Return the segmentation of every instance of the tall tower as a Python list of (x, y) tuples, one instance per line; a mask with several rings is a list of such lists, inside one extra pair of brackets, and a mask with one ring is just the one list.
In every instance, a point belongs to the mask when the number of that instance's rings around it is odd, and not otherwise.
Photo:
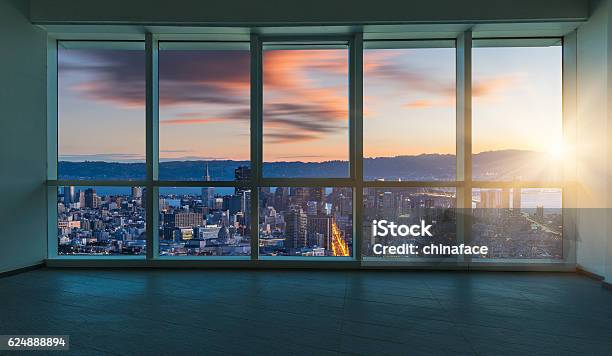
[(285, 235), (285, 247), (289, 249), (298, 249), (307, 246), (307, 217), (306, 215), (299, 206), (292, 206), (290, 210), (284, 214), (284, 219), (286, 224)]
[[(250, 167), (246, 166), (240, 166), (235, 169), (235, 181), (238, 182), (247, 182), (250, 180), (251, 176), (251, 171)], [(250, 192), (250, 188), (239, 187), (235, 187), (235, 195), (239, 196), (243, 196), (243, 192), (249, 190)]]
[(132, 199), (137, 200), (142, 198), (142, 188), (140, 187), (132, 187), (131, 190)]
[(74, 203), (76, 199), (75, 196), (75, 191), (74, 186), (66, 186), (63, 188), (64, 202), (67, 204)]
[(513, 188), (513, 210), (516, 212), (520, 212), (521, 210), (521, 189), (519, 188)]
[(97, 197), (96, 190), (91, 188), (89, 188), (85, 190), (84, 198), (85, 202), (85, 207), (88, 208), (93, 209), (97, 209), (98, 207), (98, 201)]
[[(201, 191), (201, 194), (202, 204), (210, 208), (213, 208), (212, 200), (214, 199), (214, 188), (212, 187), (203, 187)], [(208, 164), (207, 162), (206, 166), (204, 178), (204, 181), (208, 182), (211, 181)]]

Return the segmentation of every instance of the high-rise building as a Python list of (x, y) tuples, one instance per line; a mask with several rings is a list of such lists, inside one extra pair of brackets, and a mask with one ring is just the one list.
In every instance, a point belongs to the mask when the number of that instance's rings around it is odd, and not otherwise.
[(132, 187), (131, 189), (131, 193), (132, 197), (134, 200), (138, 200), (142, 198), (142, 188), (140, 187)]
[(510, 192), (508, 188), (504, 188), (503, 190), (502, 188), (501, 199), (501, 208), (505, 209), (509, 209), (510, 207)]
[(300, 207), (305, 209), (306, 207), (306, 203), (309, 199), (310, 195), (310, 189), (312, 188), (298, 187), (293, 187), (291, 188), (290, 189), (290, 195), (289, 193), (290, 204), (300, 206)]
[(286, 210), (286, 209), (288, 205), (288, 188), (284, 187), (277, 187), (274, 194), (274, 205), (275, 209), (281, 212)]
[(513, 210), (520, 212), (521, 204), (521, 189), (519, 188), (514, 188), (513, 191), (513, 206), (512, 204)]
[(99, 201), (96, 193), (96, 189), (89, 188), (85, 190), (84, 197), (84, 206), (87, 208), (93, 209), (97, 209), (98, 207), (98, 201)]
[(178, 212), (176, 213), (172, 213), (164, 214), (163, 217), (164, 224), (170, 227), (183, 228), (187, 228), (197, 226), (205, 226), (202, 213), (182, 212)]
[(284, 215), (286, 225), (285, 232), (285, 247), (291, 249), (298, 249), (307, 246), (307, 216), (299, 206), (291, 206), (289, 210)]
[(535, 214), (537, 218), (543, 219), (544, 215), (544, 206), (536, 206), (536, 214)]
[(326, 249), (330, 249), (330, 240), (332, 232), (332, 216), (308, 216), (307, 221), (307, 232), (308, 240), (311, 245), (315, 245), (326, 248)]
[(499, 208), (501, 205), (501, 192), (497, 190), (480, 190), (480, 196), (481, 200), (480, 205), (481, 208)]
[(323, 187), (312, 187), (314, 188), (309, 188), (308, 197), (308, 201), (311, 202), (316, 202), (317, 208), (317, 213), (321, 213), (325, 204), (325, 188)]
[[(239, 166), (239, 167), (235, 169), (235, 181), (238, 182), (247, 182), (250, 180), (251, 176), (251, 168), (247, 166)], [(243, 196), (243, 192), (246, 190), (250, 190), (250, 188), (239, 187), (235, 187), (235, 195), (239, 196)]]
[[(201, 189), (201, 194), (202, 204), (208, 207), (213, 207), (213, 205), (212, 201), (214, 198), (214, 188), (212, 187), (205, 187)], [(207, 162), (205, 171), (204, 180), (205, 182), (211, 181), (211, 178), (209, 172), (209, 167)]]
[(74, 186), (66, 186), (63, 188), (64, 202), (65, 204), (69, 204), (74, 203), (76, 198), (75, 195), (75, 191)]

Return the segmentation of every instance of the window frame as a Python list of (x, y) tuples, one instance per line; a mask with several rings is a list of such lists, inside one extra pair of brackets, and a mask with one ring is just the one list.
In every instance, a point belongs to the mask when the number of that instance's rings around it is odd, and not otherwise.
[[(188, 36), (146, 33), (141, 36), (128, 35), (129, 40), (144, 41), (146, 58), (146, 180), (114, 180), (104, 181), (58, 180), (57, 171), (58, 118), (57, 107), (57, 45), (63, 36), (55, 35), (48, 37), (47, 66), (47, 183), (47, 260), (50, 265), (63, 266), (106, 266), (110, 265), (164, 267), (249, 267), (366, 268), (510, 268), (517, 268), (566, 270), (575, 264), (575, 212), (571, 208), (575, 199), (572, 174), (566, 175), (562, 182), (518, 182), (474, 181), (472, 177), (471, 107), (472, 31), (468, 30), (458, 34), (457, 38), (423, 38), (422, 40), (455, 40), (456, 62), (456, 179), (452, 181), (365, 181), (363, 175), (363, 60), (364, 34), (359, 32), (348, 35), (323, 35), (307, 36), (295, 35), (269, 36), (256, 34), (233, 36), (228, 39), (220, 35)], [(458, 256), (451, 258), (409, 258), (392, 261), (377, 261), (362, 257), (363, 188), (388, 188), (451, 187), (457, 190), (457, 243), (471, 243), (471, 188), (561, 188), (563, 204), (563, 260), (473, 260), (468, 256)], [(249, 42), (251, 59), (250, 118), (250, 144), (251, 178), (249, 182), (219, 181), (161, 181), (158, 176), (159, 134), (158, 66), (159, 44), (160, 40), (171, 42), (189, 41), (194, 42)], [(348, 42), (349, 58), (349, 176), (345, 178), (265, 178), (262, 173), (263, 161), (263, 44), (269, 42), (283, 42), (294, 43), (335, 41)], [(259, 258), (259, 187), (349, 187), (353, 189), (353, 249), (351, 258), (308, 257), (294, 257), (279, 259)], [(159, 257), (159, 204), (159, 187), (203, 187), (249, 187), (251, 191), (251, 256), (204, 257), (194, 256)], [(109, 257), (87, 256), (58, 256), (57, 251), (57, 187), (66, 185), (117, 186), (143, 186), (147, 190), (147, 228), (147, 255), (142, 257), (118, 256)], [(576, 31), (562, 37), (563, 129), (564, 140), (570, 142), (575, 134)], [(84, 36), (83, 41), (123, 41), (121, 35)], [(65, 39), (74, 39), (75, 34), (68, 34)], [(571, 166), (564, 171), (571, 172)], [(412, 38), (405, 41), (420, 40)]]

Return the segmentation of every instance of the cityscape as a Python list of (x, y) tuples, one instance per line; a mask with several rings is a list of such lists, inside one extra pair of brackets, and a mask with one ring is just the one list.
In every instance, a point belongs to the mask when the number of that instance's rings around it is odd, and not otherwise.
[(488, 258), (506, 258), (513, 259), (538, 258), (561, 259), (563, 255), (563, 231), (562, 202), (562, 191), (557, 189), (476, 189), (473, 192), (473, 205), (472, 244), (488, 246), (489, 250)]
[[(433, 244), (454, 245), (456, 240), (456, 194), (454, 189), (450, 188), (364, 188), (364, 220), (363, 231), (364, 241), (362, 251), (363, 256), (374, 257), (373, 247), (376, 243), (389, 246), (405, 244), (412, 244), (421, 249), (426, 245)], [(420, 224), (422, 220), (427, 224), (432, 226), (431, 232), (433, 236), (404, 237), (396, 236), (374, 237), (372, 233), (372, 221), (381, 219), (407, 225)], [(385, 256), (385, 258), (396, 258), (401, 256)]]
[[(159, 187), (159, 256), (250, 256), (252, 233), (259, 233), (259, 255), (264, 256), (330, 257), (353, 256), (353, 190), (347, 187), (259, 187), (258, 224), (253, 226), (250, 180), (252, 170), (247, 166), (240, 166), (234, 170), (235, 187)], [(472, 196), (472, 245), (489, 246), (489, 254), (482, 258), (563, 258), (563, 230), (561, 189), (474, 189)], [(65, 186), (58, 189), (58, 255), (142, 255), (146, 253), (146, 189), (141, 187), (83, 187)], [(457, 205), (455, 188), (363, 188), (363, 257), (373, 257), (374, 244), (395, 245), (412, 243), (420, 248), (430, 244), (454, 245), (462, 242), (457, 241)], [(372, 221), (382, 219), (406, 225), (418, 224), (422, 221), (432, 226), (432, 237), (425, 236), (411, 237), (372, 237)], [(207, 164), (203, 169), (203, 181), (211, 181)]]
[[(259, 254), (273, 256), (350, 256), (352, 249), (352, 188), (340, 188), (266, 187), (260, 189)], [(239, 187), (233, 188), (202, 187), (197, 193), (193, 188), (160, 188), (159, 201), (159, 256), (249, 256), (251, 252), (251, 190)], [(58, 190), (58, 253), (62, 255), (137, 255), (146, 253), (146, 189), (139, 187), (126, 188), (116, 187), (105, 187), (108, 193), (103, 194), (91, 187), (65, 186)], [(251, 171), (246, 165), (235, 169), (235, 181), (244, 183), (250, 181)], [(210, 181), (208, 165), (205, 169), (204, 180)]]

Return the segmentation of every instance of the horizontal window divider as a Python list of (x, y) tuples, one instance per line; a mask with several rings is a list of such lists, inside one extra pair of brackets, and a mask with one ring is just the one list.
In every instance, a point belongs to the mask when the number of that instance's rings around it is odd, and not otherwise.
[(158, 256), (155, 260), (164, 261), (224, 261), (251, 261), (251, 255), (231, 256), (203, 256), (185, 255), (187, 256), (179, 255), (173, 256)]
[(567, 183), (556, 181), (472, 181), (471, 186), (474, 188), (565, 188), (567, 185)]
[(158, 180), (160, 181), (154, 181), (153, 185), (161, 187), (248, 187), (252, 186), (252, 183), (248, 181), (164, 181)]
[(151, 184), (146, 180), (75, 180), (71, 179), (69, 180), (47, 180), (47, 185), (50, 186), (125, 186), (129, 187), (136, 186), (146, 186)]
[(326, 44), (347, 44), (354, 37), (351, 35), (343, 35), (331, 34), (329, 35), (263, 35), (259, 35), (259, 39), (264, 45), (267, 43), (273, 44), (277, 43), (298, 44), (310, 45), (311, 44), (317, 44), (317, 42), (323, 42)]
[(373, 187), (389, 188), (390, 187), (406, 188), (415, 187), (462, 187), (466, 184), (461, 181), (364, 181), (362, 185), (366, 188)]
[(283, 187), (287, 186), (288, 187), (348, 187), (355, 186), (357, 182), (354, 179), (348, 178), (277, 178), (262, 178), (260, 182), (260, 186), (265, 187), (276, 187), (278, 186)]
[(258, 261), (291, 261), (307, 263), (311, 263), (330, 262), (334, 263), (343, 262), (348, 262), (355, 261), (355, 258), (351, 256), (346, 257), (328, 256), (325, 257), (321, 256), (304, 257), (300, 256), (259, 256)]

